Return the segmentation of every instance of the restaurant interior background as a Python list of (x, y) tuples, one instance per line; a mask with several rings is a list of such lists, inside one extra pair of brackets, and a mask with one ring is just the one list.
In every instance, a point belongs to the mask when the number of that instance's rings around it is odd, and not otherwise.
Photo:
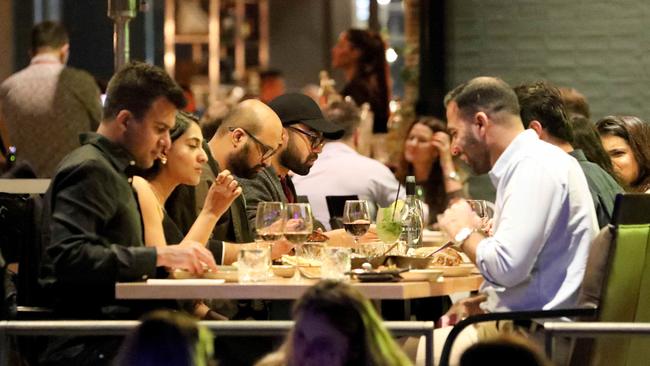
[[(205, 10), (208, 21), (210, 3), (220, 3), (220, 44), (218, 52), (221, 85), (248, 84), (253, 71), (276, 67), (284, 72), (289, 90), (295, 91), (310, 83), (317, 84), (319, 70), (330, 70), (330, 50), (342, 30), (351, 27), (375, 27), (383, 32), (395, 54), (389, 55), (396, 60), (391, 64), (395, 96), (405, 98), (410, 86), (415, 94), (419, 91), (418, 108), (422, 113), (438, 114), (442, 112), (442, 97), (449, 88), (476, 75), (498, 75), (513, 84), (543, 78), (562, 86), (572, 86), (588, 96), (594, 119), (610, 114), (632, 114), (650, 120), (650, 17), (650, 2), (643, 0), (600, 1), (528, 0), (175, 0), (177, 18), (180, 7), (196, 2)], [(71, 53), (69, 65), (85, 69), (101, 80), (107, 80), (113, 72), (112, 21), (107, 16), (108, 0), (1, 0), (0, 5), (0, 81), (28, 64), (29, 31), (33, 23), (49, 19), (62, 21), (69, 29), (71, 36)], [(174, 0), (147, 0), (149, 11), (139, 12), (131, 24), (131, 58), (145, 60), (164, 66), (171, 45), (175, 62), (174, 69), (177, 78), (194, 78), (205, 85), (210, 52), (207, 35), (197, 38), (180, 37), (172, 42), (165, 34), (166, 5)], [(338, 87), (342, 86), (341, 75), (333, 71)]]

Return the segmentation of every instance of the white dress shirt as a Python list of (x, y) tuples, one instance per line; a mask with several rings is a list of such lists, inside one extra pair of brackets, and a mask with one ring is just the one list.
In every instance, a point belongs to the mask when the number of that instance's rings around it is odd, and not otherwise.
[(488, 301), (482, 305), (485, 311), (494, 311), (549, 309), (570, 307), (574, 305), (584, 275), (589, 247), (598, 227), (593, 204), (586, 179), (577, 161), (560, 149), (540, 140), (534, 131), (526, 130), (517, 136), (498, 159), (489, 174), (497, 190), (494, 223), (494, 236), (485, 239), (478, 244), (476, 256), (477, 266), (486, 280), (482, 289), (488, 296)]
[(328, 142), (312, 167), (309, 174), (305, 176), (294, 175), (292, 179), (298, 195), (307, 196), (311, 205), (313, 215), (329, 230), (329, 214), (325, 197), (329, 195), (358, 195), (360, 199), (368, 200), (372, 217), (376, 216), (376, 205), (386, 207), (395, 200), (398, 182), (391, 171), (382, 163), (357, 153), (354, 149), (342, 142)]

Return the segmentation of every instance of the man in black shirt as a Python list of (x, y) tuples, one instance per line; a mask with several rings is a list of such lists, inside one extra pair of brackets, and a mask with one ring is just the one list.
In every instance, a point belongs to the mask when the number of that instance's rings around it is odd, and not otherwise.
[[(104, 319), (133, 319), (160, 305), (144, 301), (136, 302), (117, 301), (114, 295), (116, 282), (141, 281), (154, 276), (165, 267), (186, 269), (194, 273), (202, 272), (204, 264), (216, 271), (216, 265), (212, 255), (201, 243), (189, 242), (157, 248), (144, 246), (142, 223), (135, 195), (129, 181), (136, 170), (149, 168), (162, 152), (171, 145), (169, 131), (174, 124), (177, 110), (185, 105), (182, 89), (161, 69), (147, 64), (134, 62), (126, 65), (116, 73), (109, 83), (102, 121), (97, 133), (86, 133), (81, 136), (81, 146), (66, 156), (58, 167), (45, 198), (44, 246), (40, 278), (44, 296), (59, 316), (67, 318)], [(57, 364), (102, 364), (110, 361), (118, 343), (77, 338), (50, 344), (47, 360), (57, 359)]]

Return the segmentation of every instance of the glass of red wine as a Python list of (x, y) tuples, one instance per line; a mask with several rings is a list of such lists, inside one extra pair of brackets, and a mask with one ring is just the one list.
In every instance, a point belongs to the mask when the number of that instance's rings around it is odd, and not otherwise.
[(347, 200), (345, 203), (343, 215), (343, 222), (345, 230), (354, 238), (355, 247), (357, 246), (359, 237), (363, 236), (368, 230), (370, 226), (370, 218), (368, 204), (366, 200)]

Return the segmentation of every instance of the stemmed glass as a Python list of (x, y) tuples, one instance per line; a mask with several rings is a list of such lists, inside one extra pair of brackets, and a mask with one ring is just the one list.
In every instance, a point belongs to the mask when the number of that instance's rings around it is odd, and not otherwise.
[(359, 237), (364, 235), (368, 230), (370, 226), (370, 218), (368, 204), (366, 200), (347, 200), (344, 205), (343, 222), (346, 232), (353, 236), (355, 247), (357, 246)]
[(305, 203), (290, 203), (285, 205), (286, 219), (284, 227), (284, 237), (289, 241), (294, 244), (295, 252), (295, 270), (293, 280), (296, 281), (301, 279), (300, 271), (299, 270), (302, 245), (306, 240), (308, 236), (312, 233), (313, 227), (313, 223), (311, 209), (310, 205)]
[(481, 220), (481, 230), (485, 233), (489, 233), (491, 225), (491, 221), (490, 221), (493, 217), (495, 210), (495, 206), (492, 202), (484, 200), (467, 200), (467, 201), (471, 208), (477, 215)]
[(282, 238), (286, 219), (286, 214), (283, 202), (260, 202), (257, 207), (255, 226), (257, 236), (257, 240), (265, 242), (265, 249), (269, 249), (269, 257), (272, 261), (272, 246), (274, 242)]
[(286, 218), (286, 213), (282, 202), (259, 202), (257, 209), (255, 224), (256, 222), (256, 232), (258, 237), (263, 240), (273, 242), (282, 238)]

